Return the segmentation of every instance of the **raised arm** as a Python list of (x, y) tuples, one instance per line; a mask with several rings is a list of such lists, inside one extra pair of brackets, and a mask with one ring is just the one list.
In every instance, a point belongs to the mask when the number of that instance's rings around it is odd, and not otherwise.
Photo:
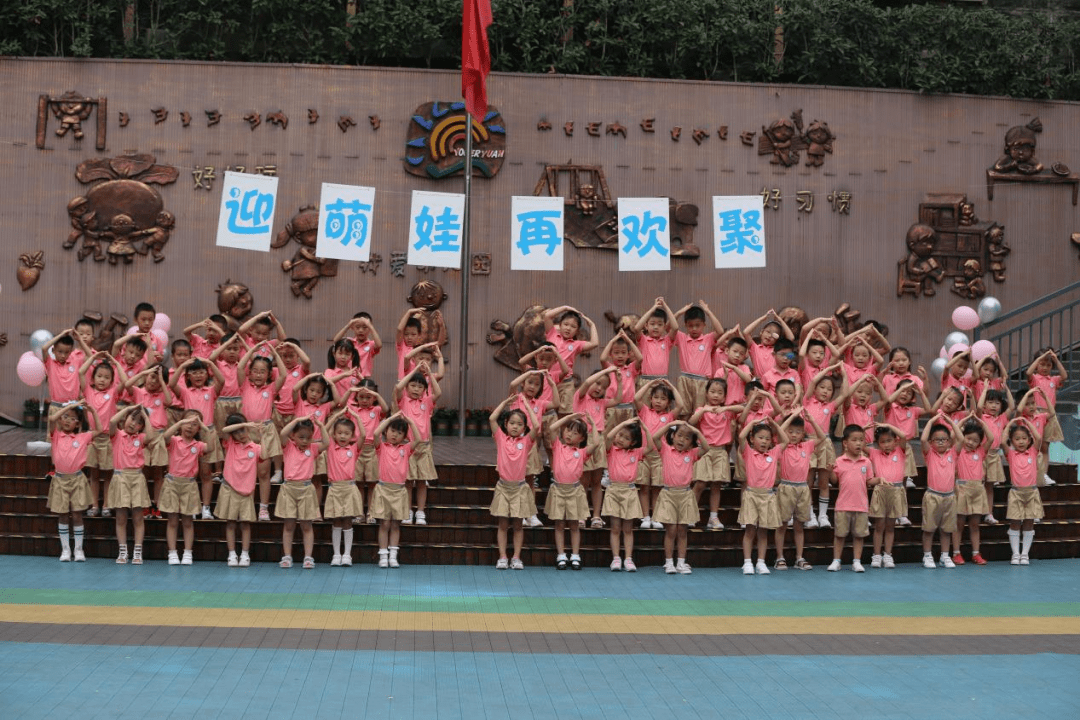
[(678, 331), (678, 321), (665, 299), (661, 297), (659, 300), (661, 304), (661, 308), (665, 313), (667, 317), (668, 330), (667, 334), (670, 340), (674, 340)]
[(506, 398), (497, 406), (493, 410), (489, 416), (489, 425), (492, 431), (493, 435), (500, 429), (498, 425), (498, 419), (506, 409), (508, 405), (515, 401), (517, 397), (516, 393)]
[(699, 299), (697, 304), (703, 311), (706, 315), (711, 325), (713, 331), (718, 336), (725, 332), (721, 323), (705, 301), (703, 299)]

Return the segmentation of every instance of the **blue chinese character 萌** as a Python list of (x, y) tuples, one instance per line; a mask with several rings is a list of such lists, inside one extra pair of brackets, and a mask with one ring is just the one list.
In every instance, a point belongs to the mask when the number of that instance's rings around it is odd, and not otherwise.
[(225, 205), (229, 210), (229, 217), (227, 225), (229, 231), (238, 234), (258, 234), (269, 233), (271, 228), (267, 221), (271, 219), (274, 207), (274, 195), (267, 193), (261, 193), (256, 189), (249, 190), (240, 198), (241, 189), (233, 187), (228, 194), (233, 199), (226, 201)]
[(733, 252), (743, 255), (746, 250), (760, 253), (764, 249), (760, 235), (754, 231), (761, 231), (761, 212), (756, 210), (744, 211), (736, 209), (719, 213), (721, 222), (720, 231), (723, 235), (720, 245), (720, 253), (727, 254)]
[(633, 215), (624, 218), (622, 222), (623, 226), (622, 234), (629, 240), (621, 250), (627, 254), (636, 249), (639, 257), (643, 257), (650, 252), (657, 252), (662, 258), (670, 253), (658, 240), (657, 233), (666, 229), (667, 225), (667, 219), (663, 217), (653, 217), (651, 211), (645, 211), (641, 217)]
[(331, 239), (339, 239), (342, 245), (354, 244), (358, 247), (362, 247), (366, 242), (368, 234), (369, 216), (372, 206), (356, 200), (345, 202), (341, 197), (327, 205), (326, 232), (327, 237)]
[(553, 220), (562, 216), (561, 211), (542, 211), (538, 210), (521, 213), (515, 217), (522, 223), (517, 246), (523, 255), (528, 255), (533, 247), (543, 246), (545, 251), (549, 256), (553, 255), (561, 241), (557, 227)]
[(427, 247), (433, 252), (458, 252), (460, 248), (460, 236), (461, 224), (458, 215), (454, 214), (449, 206), (444, 207), (442, 212), (436, 217), (431, 216), (430, 207), (425, 204), (415, 218), (416, 226), (416, 232), (418, 239), (414, 246), (417, 250)]

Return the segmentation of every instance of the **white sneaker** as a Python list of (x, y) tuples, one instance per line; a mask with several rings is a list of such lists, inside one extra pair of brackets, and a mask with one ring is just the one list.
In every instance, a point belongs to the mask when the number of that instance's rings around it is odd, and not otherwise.
[(62, 552), (59, 558), (59, 562), (71, 562), (72, 556), (70, 548), (62, 548)]
[(665, 563), (664, 568), (665, 574), (676, 574), (677, 570), (673, 561), (669, 559)]
[(347, 567), (352, 566), (353, 560), (351, 555), (343, 555), (341, 558), (341, 565)]
[(414, 521), (416, 525), (426, 525), (426, 515), (424, 511), (417, 511), (415, 514)]
[(251, 563), (250, 557), (247, 551), (242, 551), (239, 558), (239, 567), (249, 567)]
[(905, 480), (905, 488), (916, 488), (916, 486), (911, 477), (906, 477)]
[(829, 566), (828, 565), (827, 570), (831, 572), (835, 572), (839, 571), (841, 567), (841, 563), (840, 559), (833, 559)]
[(882, 566), (886, 569), (895, 569), (895, 562), (893, 558), (890, 554), (884, 554), (882, 558)]
[(675, 569), (677, 573), (685, 575), (692, 574), (692, 568), (686, 562), (681, 562), (676, 565)]
[(543, 525), (542, 521), (539, 520), (538, 516), (534, 514), (534, 515), (528, 518), (527, 522), (530, 527), (542, 527)]
[(655, 520), (651, 520), (651, 528), (655, 530), (663, 530), (664, 526), (659, 522)]
[(789, 518), (786, 523), (786, 527), (790, 528), (793, 527), (793, 518)]
[(601, 481), (601, 486), (605, 488), (609, 487), (610, 483), (610, 478), (608, 470), (604, 469)]
[(1030, 565), (1029, 556), (1025, 554), (1021, 554), (1019, 558), (1019, 565)]
[(167, 561), (169, 565), (180, 565), (180, 560), (177, 551), (169, 551), (168, 554)]
[(1043, 479), (1044, 485), (1049, 486), (1056, 485), (1056, 481), (1053, 480), (1048, 474), (1044, 474)]
[(227, 567), (238, 567), (238, 558), (235, 552), (230, 552), (228, 556), (227, 563)]
[(909, 526), (912, 524), (910, 520), (907, 516), (902, 516), (896, 519), (896, 524), (899, 526)]
[(763, 561), (759, 559), (755, 566), (755, 570), (756, 574), (763, 575), (771, 574), (771, 572)]
[(723, 524), (719, 521), (718, 517), (710, 517), (707, 523), (706, 528), (712, 530), (720, 530), (724, 529)]
[(745, 560), (742, 569), (742, 573), (745, 575), (754, 575), (754, 566), (751, 560)]
[[(501, 558), (497, 561), (496, 568), (498, 570), (505, 570), (509, 568), (509, 560), (506, 558)], [(386, 567), (382, 563), (384, 558), (380, 557), (380, 567)]]
[(334, 554), (330, 563), (331, 566), (342, 566), (342, 556), (338, 554)]
[(1020, 561), (1021, 557), (1019, 553), (1015, 553), (1011, 556), (1010, 565), (1020, 565)]
[(881, 555), (872, 555), (871, 564), (871, 568), (882, 568), (883, 559)]
[(984, 516), (983, 521), (988, 525), (996, 525), (1000, 523), (992, 514), (988, 514)]
[(512, 558), (510, 564), (510, 568), (513, 570), (524, 570), (525, 567), (523, 561), (519, 558)]
[(191, 550), (185, 550), (182, 555), (180, 563), (182, 565), (187, 565), (189, 566), (193, 564), (193, 555)]
[(275, 470), (270, 479), (270, 483), (273, 485), (277, 485), (282, 484), (283, 480), (282, 473), (282, 469), (277, 469), (279, 470)]
[(859, 573), (864, 573), (865, 569), (860, 560), (858, 559), (854, 559), (852, 565), (852, 571)]
[[(377, 566), (380, 568), (389, 568), (388, 552), (386, 551), (380, 551)], [(506, 569), (506, 558), (500, 560), (496, 567), (499, 569)]]
[(400, 524), (406, 525), (410, 525), (414, 523), (414, 512), (410, 510), (408, 517), (402, 520)]
[(80, 548), (76, 548), (74, 551), (74, 562), (86, 562), (86, 557), (84, 551)]
[(948, 554), (942, 553), (940, 557), (940, 562), (943, 567), (950, 569), (957, 567), (952, 559)]
[(821, 513), (818, 519), (819, 527), (823, 529), (827, 529), (832, 527), (832, 526), (827, 516), (827, 513)]
[(652, 526), (651, 516), (644, 516), (641, 520), (640, 529), (650, 529)]
[(615, 557), (612, 561), (610, 565), (610, 571), (622, 571), (622, 561), (620, 557)]
[(819, 527), (817, 516), (811, 512), (809, 520), (804, 523), (804, 528), (809, 529), (815, 529)]
[(936, 569), (937, 566), (931, 554), (924, 554), (922, 562), (924, 568), (931, 569)]
[(201, 519), (206, 520), (214, 519), (214, 518), (209, 507), (204, 505), (201, 512)]

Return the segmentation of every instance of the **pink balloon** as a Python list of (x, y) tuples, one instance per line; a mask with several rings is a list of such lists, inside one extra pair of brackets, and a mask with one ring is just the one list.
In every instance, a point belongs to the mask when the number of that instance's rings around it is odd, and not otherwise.
[(971, 347), (973, 361), (978, 362), (996, 353), (996, 348), (992, 342), (988, 340), (977, 340)]
[(167, 332), (161, 329), (155, 328), (150, 331), (152, 336), (158, 343), (163, 348), (168, 345), (168, 337)]
[(152, 329), (157, 330), (159, 329), (163, 331), (167, 334), (171, 329), (171, 320), (165, 313), (156, 313), (155, 319), (152, 326)]
[(31, 352), (27, 351), (20, 356), (16, 368), (19, 379), (25, 384), (32, 387), (38, 387), (45, 380), (46, 374), (45, 367), (42, 361)]
[(939, 349), (939, 358), (946, 359), (948, 358), (948, 351), (944, 345)]
[(964, 331), (969, 331), (979, 326), (980, 322), (977, 311), (971, 307), (965, 306), (959, 306), (952, 312), (952, 322), (957, 329)]
[(125, 334), (128, 335), (133, 335), (137, 333), (138, 333), (138, 327), (136, 326), (132, 326), (127, 329), (127, 330)]
[(958, 354), (970, 350), (969, 346), (963, 343), (957, 343), (951, 347), (949, 353), (950, 357), (954, 357)]

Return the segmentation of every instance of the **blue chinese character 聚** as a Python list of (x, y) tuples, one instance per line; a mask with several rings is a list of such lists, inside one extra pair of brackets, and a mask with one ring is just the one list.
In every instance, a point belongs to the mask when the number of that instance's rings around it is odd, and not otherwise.
[(345, 202), (341, 197), (327, 205), (326, 232), (327, 237), (331, 239), (340, 240), (341, 244), (346, 246), (353, 244), (357, 247), (362, 247), (367, 240), (369, 223), (369, 216), (372, 206), (356, 200)]
[(651, 211), (645, 211), (641, 217), (633, 215), (624, 218), (622, 222), (623, 226), (622, 233), (629, 241), (622, 247), (622, 252), (629, 254), (632, 250), (637, 250), (640, 258), (651, 252), (655, 252), (662, 257), (669, 255), (669, 250), (660, 243), (657, 237), (657, 233), (666, 229), (667, 225), (667, 218), (661, 217), (653, 217)]
[(533, 247), (542, 246), (549, 256), (553, 255), (555, 251), (561, 242), (557, 227), (553, 220), (562, 216), (561, 211), (544, 211), (538, 210), (518, 214), (516, 218), (522, 223), (518, 240), (516, 244), (523, 255), (528, 255)]
[(460, 248), (460, 237), (461, 223), (458, 215), (454, 214), (451, 207), (445, 206), (437, 217), (431, 216), (430, 207), (425, 204), (415, 218), (417, 241), (413, 247), (418, 250), (427, 247), (433, 252), (458, 252)]
[(735, 252), (741, 255), (748, 250), (760, 253), (764, 249), (760, 235), (756, 231), (762, 231), (761, 218), (761, 212), (756, 210), (743, 211), (735, 209), (719, 213), (721, 222), (720, 231), (723, 235), (720, 245), (720, 252), (724, 254)]
[(258, 234), (269, 233), (271, 228), (267, 221), (272, 218), (274, 206), (274, 195), (267, 193), (262, 193), (255, 189), (249, 190), (240, 198), (241, 188), (233, 187), (228, 194), (231, 198), (225, 204), (229, 211), (229, 218), (227, 224), (229, 231), (238, 234)]

